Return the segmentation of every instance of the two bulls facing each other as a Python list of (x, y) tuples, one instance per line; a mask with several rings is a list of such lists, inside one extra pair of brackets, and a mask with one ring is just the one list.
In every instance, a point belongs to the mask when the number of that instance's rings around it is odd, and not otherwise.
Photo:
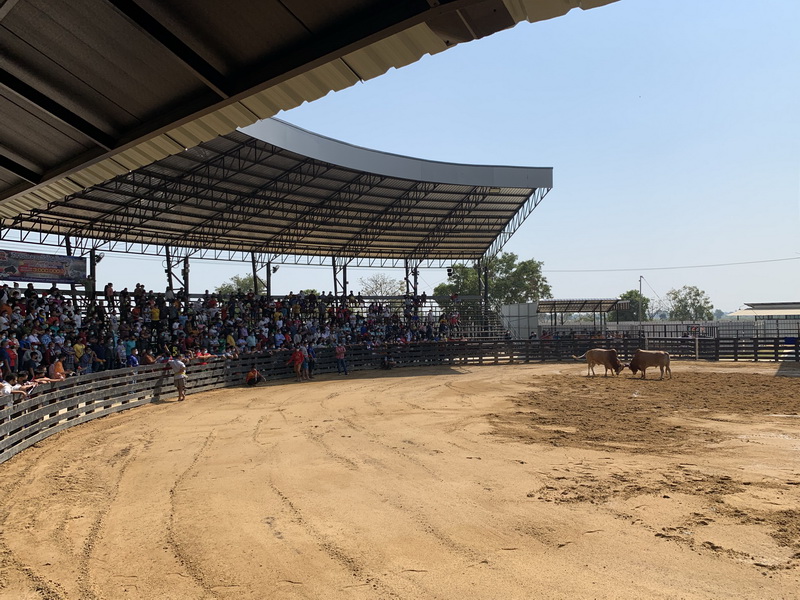
[(620, 362), (615, 349), (591, 349), (581, 356), (572, 356), (577, 360), (586, 358), (588, 366), (587, 376), (595, 376), (594, 365), (602, 365), (605, 369), (605, 377), (610, 369), (616, 376), (626, 367), (630, 369), (634, 375), (641, 371), (642, 379), (646, 378), (646, 369), (650, 367), (659, 367), (661, 375), (660, 379), (663, 379), (665, 371), (671, 379), (670, 356), (666, 351), (653, 351), (637, 349), (630, 363), (624, 365)]

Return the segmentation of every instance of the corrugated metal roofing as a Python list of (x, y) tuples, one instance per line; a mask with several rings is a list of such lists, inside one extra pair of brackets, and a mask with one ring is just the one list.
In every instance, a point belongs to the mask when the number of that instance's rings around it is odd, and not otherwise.
[(537, 313), (563, 313), (600, 312), (604, 313), (618, 308), (623, 309), (628, 308), (629, 301), (618, 299), (549, 299), (538, 301)]
[[(226, 134), (146, 166), (49, 201), (44, 207), (20, 213), (9, 223), (11, 229), (71, 238), (75, 247), (98, 242), (183, 249), (185, 255), (200, 250), (218, 250), (272, 257), (293, 255), (361, 261), (375, 259), (422, 262), (473, 261), (497, 252), (552, 187), (552, 168), (458, 165), (397, 156), (350, 146), (277, 121), (269, 128), (287, 148), (237, 132)], [(382, 173), (335, 164), (335, 157), (346, 153), (350, 162), (379, 165)], [(409, 179), (401, 174), (412, 170), (429, 173), (428, 179)], [(300, 154), (291, 148), (306, 146), (313, 154)]]
[(761, 317), (782, 316), (791, 317), (800, 316), (800, 309), (761, 309), (750, 308), (746, 309), (741, 309), (728, 314), (727, 316), (745, 316), (758, 318)]
[(70, 193), (142, 167), (275, 114), (419, 60), (423, 56), (505, 29), (525, 20), (533, 22), (562, 15), (574, 8), (591, 9), (617, 0), (409, 0), (389, 4), (380, 0), (341, 0), (333, 3), (316, 0), (243, 0), (233, 3), (174, 0), (72, 0), (68, 2), (20, 0), (0, 5), (0, 191), (0, 217), (8, 219)]

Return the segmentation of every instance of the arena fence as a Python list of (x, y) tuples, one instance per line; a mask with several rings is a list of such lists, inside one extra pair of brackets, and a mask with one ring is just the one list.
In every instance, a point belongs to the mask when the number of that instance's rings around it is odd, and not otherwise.
[[(571, 360), (592, 347), (615, 348), (623, 361), (630, 359), (637, 348), (661, 349), (680, 359), (751, 361), (800, 361), (800, 344), (797, 338), (745, 339), (704, 339), (646, 338), (648, 339), (494, 341), (490, 342), (466, 341), (412, 344), (378, 348), (355, 346), (348, 347), (348, 370), (367, 370), (380, 368), (387, 354), (396, 367), (450, 365), (492, 365)], [(47, 437), (78, 424), (144, 404), (161, 402), (177, 396), (171, 372), (160, 364), (95, 373), (38, 386), (30, 396), (22, 399), (2, 398), (0, 406), (0, 463)], [(187, 394), (240, 385), (249, 369), (254, 365), (270, 380), (294, 377), (286, 362), (289, 357), (288, 351), (276, 351), (271, 354), (252, 354), (233, 359), (214, 358), (206, 362), (189, 364), (187, 371)], [(316, 374), (337, 373), (336, 362), (332, 348), (318, 349)]]

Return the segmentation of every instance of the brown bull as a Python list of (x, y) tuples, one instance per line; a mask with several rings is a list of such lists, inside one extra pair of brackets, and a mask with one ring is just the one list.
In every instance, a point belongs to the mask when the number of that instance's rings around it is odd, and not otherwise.
[(591, 374), (591, 376), (595, 376), (594, 369), (594, 365), (601, 365), (605, 367), (605, 377), (610, 369), (616, 376), (625, 368), (619, 360), (615, 349), (591, 349), (581, 356), (577, 356), (573, 355), (572, 358), (578, 360), (586, 358), (588, 366), (587, 377)]
[(659, 367), (661, 375), (660, 379), (663, 379), (665, 371), (669, 374), (671, 380), (670, 355), (664, 351), (654, 351), (637, 349), (629, 365), (624, 365), (630, 368), (634, 375), (640, 370), (642, 374), (642, 379), (646, 378), (645, 372), (648, 367)]

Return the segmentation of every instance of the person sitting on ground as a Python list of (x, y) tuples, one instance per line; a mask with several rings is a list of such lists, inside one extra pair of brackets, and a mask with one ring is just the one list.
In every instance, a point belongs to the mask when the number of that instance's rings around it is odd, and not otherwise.
[(388, 370), (393, 368), (396, 364), (394, 360), (387, 351), (382, 357), (381, 360), (381, 368)]
[(260, 382), (266, 383), (266, 378), (260, 373), (254, 365), (246, 375), (245, 382), (248, 386), (254, 386)]

